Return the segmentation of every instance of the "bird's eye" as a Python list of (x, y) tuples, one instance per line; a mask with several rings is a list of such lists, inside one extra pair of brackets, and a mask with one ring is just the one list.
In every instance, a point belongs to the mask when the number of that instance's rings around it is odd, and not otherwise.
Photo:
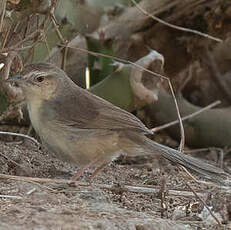
[(42, 82), (44, 79), (44, 77), (42, 76), (40, 76), (36, 78), (37, 83), (38, 82)]

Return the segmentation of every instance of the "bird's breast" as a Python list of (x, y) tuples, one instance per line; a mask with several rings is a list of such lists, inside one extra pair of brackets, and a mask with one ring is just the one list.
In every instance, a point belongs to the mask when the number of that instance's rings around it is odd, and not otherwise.
[[(28, 110), (31, 123), (36, 132), (45, 146), (50, 150), (61, 156), (63, 155), (63, 149), (65, 146), (65, 144), (61, 137), (64, 137), (62, 130), (58, 130), (58, 127), (54, 124), (56, 124), (54, 120), (53, 121), (51, 120), (49, 115), (51, 112), (51, 107), (50, 109), (45, 106), (46, 109), (48, 110), (47, 113), (44, 113), (44, 102), (36, 100), (29, 103), (27, 105)], [(61, 158), (63, 157), (58, 157)]]

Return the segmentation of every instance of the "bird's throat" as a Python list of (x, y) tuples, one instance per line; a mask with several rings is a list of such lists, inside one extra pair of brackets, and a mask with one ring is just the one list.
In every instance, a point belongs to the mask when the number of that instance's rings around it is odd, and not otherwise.
[(33, 127), (38, 134), (40, 130), (40, 123), (43, 122), (40, 117), (40, 113), (42, 101), (40, 100), (29, 100), (31, 101), (27, 102), (27, 107), (29, 114), (30, 119)]

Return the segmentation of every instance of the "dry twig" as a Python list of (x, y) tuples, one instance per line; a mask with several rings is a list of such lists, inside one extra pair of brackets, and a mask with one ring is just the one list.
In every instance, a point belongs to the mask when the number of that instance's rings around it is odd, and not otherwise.
[(22, 199), (22, 197), (21, 196), (7, 195), (0, 195), (0, 198), (13, 199)]
[(164, 211), (166, 211), (167, 217), (168, 219), (168, 205), (166, 201), (166, 179), (164, 175), (163, 176), (161, 180), (161, 184), (160, 191), (159, 190), (160, 195), (161, 203), (160, 201), (161, 207), (161, 218), (164, 218)]
[(131, 1), (137, 8), (138, 9), (144, 14), (158, 22), (171, 28), (186, 32), (187, 32), (199, 35), (200, 36), (213, 40), (217, 42), (222, 42), (224, 41), (220, 39), (215, 37), (201, 32), (196, 30), (186, 28), (179, 26), (174, 25), (170, 23), (166, 22), (163, 20), (149, 13), (138, 4), (135, 0), (131, 0)]
[[(43, 33), (43, 31), (41, 30), (37, 30), (33, 32), (29, 35), (25, 37), (25, 38), (14, 45), (10, 47), (4, 48), (0, 50), (0, 53), (6, 53), (10, 51), (16, 51), (23, 50), (27, 48), (31, 48), (34, 44), (38, 43), (39, 39), (38, 38), (40, 38)], [(26, 42), (34, 39), (37, 38), (37, 40), (36, 42), (29, 46), (25, 47), (18, 47), (24, 44)]]
[(65, 71), (66, 66), (66, 62), (67, 56), (68, 47), (66, 46), (67, 42), (62, 35), (61, 31), (59, 29), (55, 16), (53, 12), (50, 13), (50, 14), (53, 25), (55, 29), (56, 33), (60, 40), (62, 45), (64, 45), (64, 49), (61, 51), (63, 52), (62, 61), (61, 68)]
[[(104, 190), (108, 190), (112, 191), (117, 192), (118, 190), (124, 192), (145, 193), (149, 194), (158, 193), (161, 189), (157, 187), (147, 187), (141, 186), (135, 185), (137, 186), (128, 185), (124, 185), (119, 187), (114, 185), (101, 184), (97, 184), (93, 183), (91, 184), (82, 182), (78, 182), (77, 186), (80, 187), (87, 187), (91, 186), (99, 188)], [(75, 181), (64, 179), (59, 179), (43, 178), (31, 177), (17, 176), (2, 174), (0, 174), (0, 179), (11, 180), (22, 181), (32, 183), (36, 182), (39, 183), (51, 183), (64, 184), (68, 184), (73, 185), (74, 182), (75, 184)], [(194, 193), (188, 191), (180, 190), (175, 190), (171, 189), (173, 190), (168, 190), (168, 194), (171, 196), (181, 196), (190, 197), (194, 196)], [(205, 194), (199, 191), (198, 195), (204, 198), (205, 198)]]
[[(194, 117), (200, 114), (201, 113), (206, 111), (216, 106), (221, 103), (220, 101), (216, 101), (207, 106), (193, 113), (186, 116), (182, 117), (182, 121), (184, 121)], [(153, 132), (157, 132), (161, 130), (165, 129), (178, 123), (179, 123), (179, 120), (175, 120), (175, 121), (170, 122), (166, 124), (156, 127), (152, 129)]]
[(9, 135), (22, 137), (30, 140), (33, 142), (38, 146), (40, 146), (40, 143), (34, 138), (30, 136), (23, 134), (10, 132), (0, 131), (0, 135)]
[(3, 26), (3, 22), (5, 15), (6, 10), (6, 6), (7, 0), (2, 0), (1, 6), (2, 8), (1, 16), (0, 23), (0, 34), (2, 32)]
[(217, 218), (213, 213), (211, 210), (202, 198), (198, 196), (198, 195), (192, 187), (187, 183), (186, 182), (187, 187), (191, 190), (197, 199), (199, 199), (199, 200), (206, 208), (217, 223), (220, 227), (221, 225), (221, 224), (219, 220)]

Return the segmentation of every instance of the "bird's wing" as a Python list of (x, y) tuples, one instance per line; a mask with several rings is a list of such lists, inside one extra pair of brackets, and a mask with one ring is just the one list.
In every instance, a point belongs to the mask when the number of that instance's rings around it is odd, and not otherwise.
[(140, 120), (130, 113), (117, 107), (106, 101), (77, 86), (78, 87), (74, 88), (72, 93), (68, 92), (60, 97), (56, 98), (56, 103), (51, 102), (50, 105), (56, 111), (54, 119), (66, 126), (71, 126), (72, 128), (87, 129), (100, 129), (123, 130), (135, 130), (139, 132), (147, 133), (152, 133)]

